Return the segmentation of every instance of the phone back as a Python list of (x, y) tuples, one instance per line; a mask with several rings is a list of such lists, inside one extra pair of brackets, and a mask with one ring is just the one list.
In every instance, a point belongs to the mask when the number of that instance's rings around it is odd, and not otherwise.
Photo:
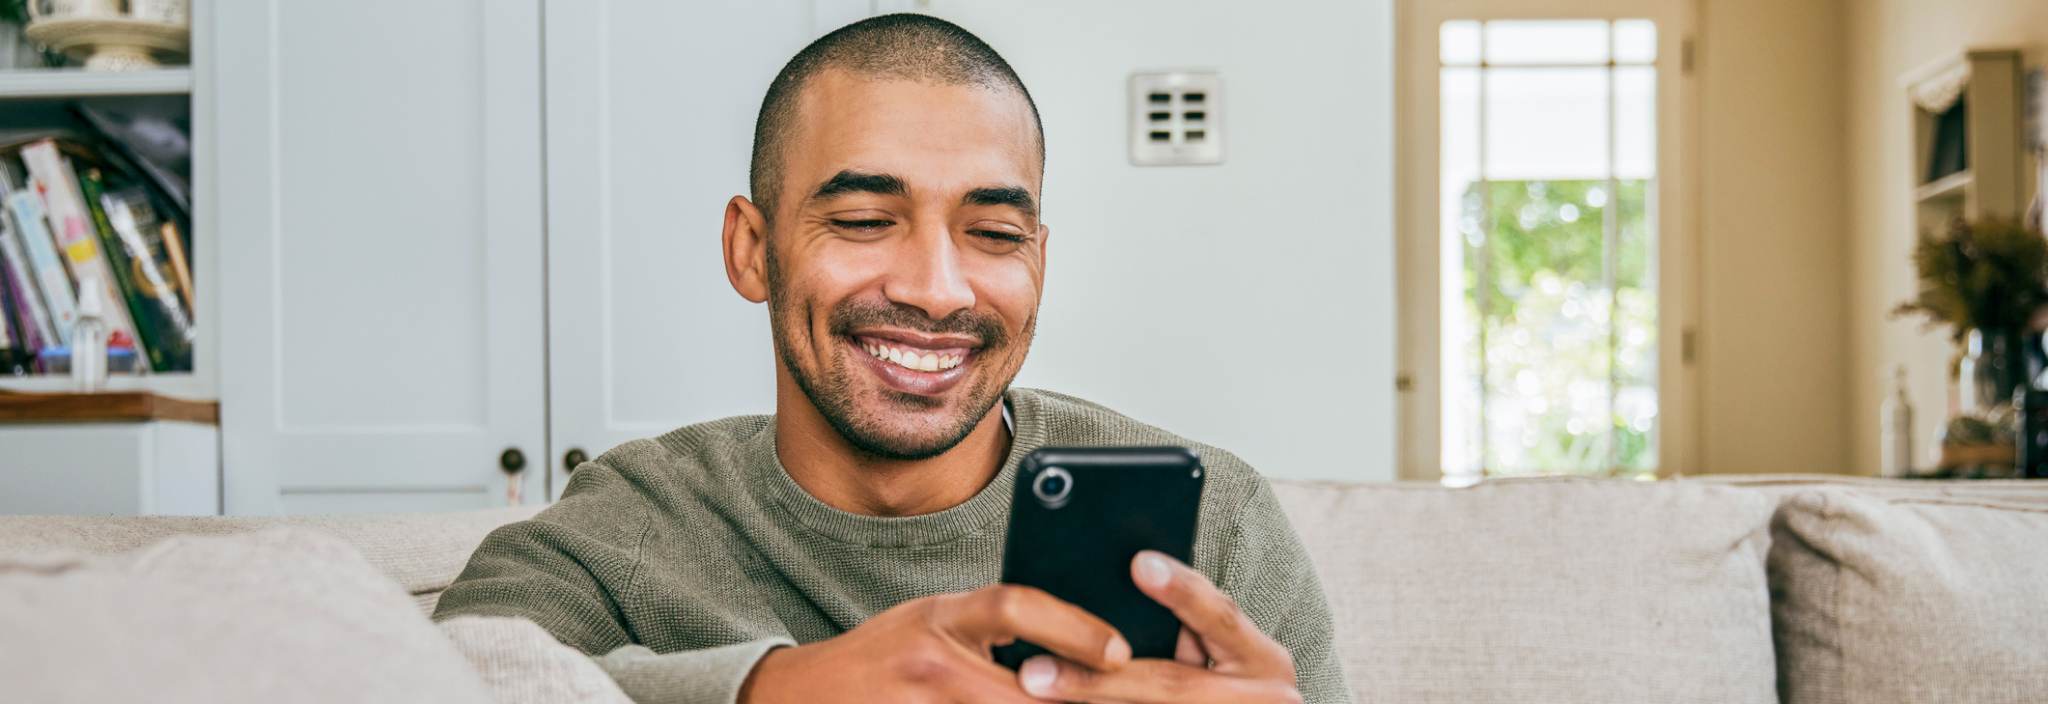
[[(1131, 576), (1131, 563), (1137, 552), (1150, 548), (1190, 563), (1204, 473), (1195, 454), (1182, 447), (1132, 447), (1124, 448), (1042, 448), (1024, 459), (1017, 476), (1003, 562), (1003, 582), (1036, 587), (1095, 614), (1117, 628), (1131, 645), (1134, 657), (1171, 658), (1181, 624), (1171, 612), (1138, 590)], [(995, 650), (997, 661), (1013, 669), (1043, 649), (1022, 642)]]

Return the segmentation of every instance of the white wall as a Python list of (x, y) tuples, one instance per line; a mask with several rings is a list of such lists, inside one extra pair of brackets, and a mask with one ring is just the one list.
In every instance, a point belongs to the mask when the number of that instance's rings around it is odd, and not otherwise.
[[(1075, 394), (1186, 436), (1232, 450), (1272, 477), (1389, 480), (1395, 476), (1395, 288), (1393, 234), (1393, 20), (1390, 0), (1230, 2), (1214, 0), (1049, 1), (933, 0), (925, 11), (959, 23), (991, 43), (1020, 72), (1042, 111), (1050, 151), (1043, 206), (1051, 236), (1046, 291), (1036, 344), (1018, 383)], [(1175, 68), (1216, 69), (1224, 78), (1225, 164), (1205, 167), (1134, 167), (1128, 163), (1126, 83), (1131, 72)]]
[(1677, 468), (1688, 473), (1847, 472), (1849, 425), (1875, 425), (1876, 414), (1848, 414), (1849, 309), (1845, 219), (1842, 4), (1836, 0), (1706, 0), (1700, 4), (1701, 25), (1696, 74), (1700, 93), (1698, 197), (1700, 302), (1698, 349), (1699, 464)]

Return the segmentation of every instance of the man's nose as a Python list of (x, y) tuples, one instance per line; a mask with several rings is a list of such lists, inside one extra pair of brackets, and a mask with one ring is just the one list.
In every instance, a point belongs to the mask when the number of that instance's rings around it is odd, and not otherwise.
[(947, 227), (942, 225), (921, 226), (907, 239), (892, 265), (894, 271), (884, 287), (884, 296), (894, 302), (921, 308), (932, 320), (939, 320), (956, 311), (973, 307), (975, 301), (972, 289), (963, 272), (961, 253)]

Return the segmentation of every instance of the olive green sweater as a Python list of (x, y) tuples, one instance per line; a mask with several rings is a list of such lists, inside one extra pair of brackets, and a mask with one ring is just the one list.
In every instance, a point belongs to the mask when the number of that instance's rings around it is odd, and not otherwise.
[(998, 476), (975, 496), (954, 508), (915, 517), (873, 517), (839, 511), (810, 496), (785, 473), (777, 457), (771, 416), (738, 417), (685, 427), (658, 437), (625, 443), (577, 469), (561, 499), (532, 519), (501, 527), (488, 536), (438, 604), (436, 619), (469, 614), (530, 618), (563, 642), (591, 655), (638, 702), (731, 703), (755, 662), (772, 647), (830, 639), (899, 602), (930, 595), (976, 589), (998, 581), (1015, 471), (1022, 458), (1039, 446), (1184, 445), (1197, 450), (1207, 470), (1192, 564), (1231, 596), (1264, 631), (1292, 650), (1301, 691), (1310, 703), (1350, 700), (1332, 645), (1332, 624), (1313, 567), (1265, 481), (1236, 456), (1165, 433), (1083, 400), (1042, 391), (1014, 389), (1007, 394), (1014, 419), (1012, 448)]

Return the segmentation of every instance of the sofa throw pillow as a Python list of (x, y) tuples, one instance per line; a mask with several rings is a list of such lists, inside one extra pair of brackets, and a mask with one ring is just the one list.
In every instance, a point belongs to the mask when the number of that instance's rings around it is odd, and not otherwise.
[(1277, 492), (1316, 564), (1337, 623), (1337, 643), (1358, 701), (1500, 703), (1776, 702), (1765, 565), (1772, 500), (1752, 492), (1718, 486), (1603, 480), (1505, 480), (1462, 489), (1406, 484), (1377, 485), (1275, 482)]
[(303, 529), (273, 529), (233, 536), (177, 536), (130, 553), (94, 557), (77, 554), (21, 553), (0, 557), (0, 678), (10, 702), (370, 702), (393, 701), (488, 702), (491, 695), (463, 657), (416, 608), (406, 592), (367, 563), (353, 547), (330, 535)]
[(1788, 499), (1774, 524), (1775, 539), (1770, 561), (1781, 691), (1787, 704), (1956, 701), (1993, 704), (2048, 702), (2048, 562), (2048, 506), (2036, 501), (2004, 502), (1986, 499), (1832, 490), (1805, 493)]

